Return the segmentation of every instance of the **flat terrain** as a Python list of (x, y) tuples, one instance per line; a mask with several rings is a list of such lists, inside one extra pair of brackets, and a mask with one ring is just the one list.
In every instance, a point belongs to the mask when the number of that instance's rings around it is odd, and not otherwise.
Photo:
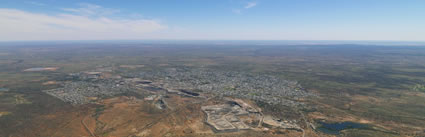
[[(257, 45), (243, 44), (239, 45), (179, 44), (128, 43), (116, 44), (92, 43), (42, 43), (36, 44), (8, 43), (0, 46), (0, 136), (189, 136), (330, 136), (424, 136), (425, 128), (425, 91), (421, 88), (425, 83), (425, 47), (417, 46), (334, 45)], [(268, 125), (248, 116), (239, 118), (253, 128), (234, 132), (216, 132), (206, 121), (206, 115), (201, 106), (217, 105), (229, 103), (226, 98), (243, 100), (252, 106), (261, 110), (257, 117), (271, 116), (267, 119), (297, 124), (302, 130), (289, 129)], [(316, 128), (323, 128), (322, 122), (328, 123), (353, 122), (366, 125), (366, 128), (347, 128), (339, 131), (335, 134), (328, 134)], [(284, 85), (290, 91), (303, 91), (295, 93), (274, 89), (276, 81), (261, 83), (261, 79), (271, 76), (276, 79), (296, 82), (296, 86)], [(177, 69), (189, 69), (175, 75), (167, 73), (162, 73), (148, 78), (144, 72)], [(68, 101), (70, 96), (54, 96), (60, 91), (68, 91), (83, 101)], [(215, 79), (225, 79), (224, 72), (238, 75), (223, 81), (211, 82)], [(286, 100), (301, 105), (285, 105), (285, 101), (276, 103), (272, 100)], [(86, 83), (86, 87), (76, 86), (69, 86), (73, 83)], [(75, 74), (88, 74), (86, 78), (74, 77)], [(185, 89), (185, 85), (192, 90), (183, 91), (170, 89)], [(101, 87), (114, 86), (107, 92)], [(198, 82), (204, 82), (202, 86), (193, 86)], [(251, 85), (243, 87), (242, 80)], [(200, 72), (198, 70), (213, 70)], [(57, 90), (66, 88), (71, 90)], [(192, 97), (198, 95), (202, 97)]]

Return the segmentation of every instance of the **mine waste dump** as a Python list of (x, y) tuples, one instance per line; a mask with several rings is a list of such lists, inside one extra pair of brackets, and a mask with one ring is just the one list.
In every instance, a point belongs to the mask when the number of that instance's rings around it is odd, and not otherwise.
[(199, 96), (199, 94), (194, 92), (191, 92), (187, 90), (182, 90), (184, 89), (180, 90), (182, 92), (186, 94), (188, 94), (192, 96)]

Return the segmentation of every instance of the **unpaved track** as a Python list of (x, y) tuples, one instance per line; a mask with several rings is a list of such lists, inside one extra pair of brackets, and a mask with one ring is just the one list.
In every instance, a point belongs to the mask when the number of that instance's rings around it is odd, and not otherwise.
[(303, 129), (302, 128), (303, 133), (302, 137), (305, 137), (305, 130), (307, 130), (309, 127), (309, 125), (304, 115), (301, 111), (298, 112), (301, 114), (302, 118), (304, 121), (306, 125), (306, 129)]
[(85, 123), (86, 122), (84, 122), (87, 116), (85, 116), (81, 121), (82, 124), (87, 131), (88, 132), (89, 132), (92, 137), (96, 137), (96, 136), (88, 127)]
[[(72, 122), (73, 121), (77, 120), (79, 118), (74, 118), (76, 119), (72, 119), (66, 122), (65, 123), (58, 126), (59, 128), (50, 136), (48, 137), (56, 137), (57, 132), (62, 129), (67, 128), (67, 126), (69, 126)], [(88, 108), (86, 107), (82, 107), (84, 108), (80, 108), (73, 111), (80, 111), (85, 110)], [(84, 113), (88, 113), (86, 112), (81, 112)]]
[[(211, 99), (216, 97), (218, 96), (214, 96), (212, 97), (207, 99), (199, 102), (194, 102), (190, 104), (183, 106), (181, 106), (172, 111), (149, 123), (142, 128), (137, 131), (140, 132), (141, 132), (149, 128), (150, 128), (155, 125), (159, 122), (167, 117), (172, 114), (178, 112), (182, 110), (182, 108), (186, 107), (191, 105), (200, 104), (207, 102)], [(134, 134), (130, 134), (132, 135), (126, 136), (129, 137), (134, 136)]]

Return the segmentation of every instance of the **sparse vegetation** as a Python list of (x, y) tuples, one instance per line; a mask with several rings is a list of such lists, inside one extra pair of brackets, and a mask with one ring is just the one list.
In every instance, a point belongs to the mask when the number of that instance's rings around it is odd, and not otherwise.
[[(52, 136), (52, 130), (57, 130), (64, 123), (71, 121), (73, 117), (61, 117), (66, 111), (67, 116), (74, 116), (82, 114), (73, 114), (69, 111), (82, 107), (67, 104), (42, 92), (44, 90), (63, 88), (66, 82), (79, 82), (79, 78), (69, 77), (69, 73), (74, 73), (108, 67), (119, 68), (110, 73), (125, 78), (132, 78), (140, 72), (187, 66), (197, 69), (202, 68), (222, 71), (239, 72), (256, 75), (270, 75), (278, 78), (296, 81), (303, 86), (293, 88), (317, 94), (317, 98), (302, 97), (298, 98), (290, 98), (312, 106), (309, 108), (301, 109), (309, 121), (319, 117), (333, 122), (354, 121), (370, 121), (371, 124), (393, 132), (389, 133), (372, 130), (362, 130), (360, 134), (355, 130), (342, 131), (343, 136), (361, 136), (365, 135), (380, 136), (391, 136), (421, 134), (425, 126), (425, 98), (424, 93), (425, 73), (425, 47), (392, 47), (347, 45), (295, 46), (250, 46), (244, 45), (222, 46), (213, 46), (181, 45), (177, 48), (173, 45), (157, 45), (147, 48), (142, 44), (137, 44), (125, 46), (118, 46), (111, 44), (104, 44), (61, 46), (48, 44), (41, 46), (1, 46), (0, 50), (8, 55), (0, 56), (0, 87), (7, 87), (7, 91), (0, 92), (0, 111), (12, 113), (0, 118), (0, 136), (23, 136), (27, 135)], [(272, 105), (258, 100), (257, 104), (266, 112), (278, 117), (297, 119), (300, 115), (296, 109), (280, 105)], [(149, 104), (143, 104), (144, 111), (150, 116), (163, 114), (167, 110), (160, 110)], [(23, 72), (23, 70), (42, 66), (48, 66), (61, 68), (55, 71), (37, 72)], [(226, 86), (222, 89), (230, 93), (240, 90), (241, 87)], [(246, 96), (262, 96), (262, 92), (249, 92)], [(42, 85), (48, 81), (59, 81), (57, 85)], [(95, 115), (101, 115), (104, 108), (100, 107), (95, 110)], [(40, 125), (50, 125), (39, 130), (33, 130)], [(210, 82), (201, 82), (200, 85), (213, 84)], [(209, 93), (203, 90), (195, 93)], [(257, 89), (266, 90), (262, 86)], [(51, 121), (52, 116), (57, 119)], [(258, 132), (251, 135), (260, 135)], [(413, 93), (405, 91), (418, 91)], [(112, 94), (116, 96), (123, 94)]]
[(412, 89), (415, 91), (421, 92), (425, 92), (425, 85), (420, 84), (416, 84)]

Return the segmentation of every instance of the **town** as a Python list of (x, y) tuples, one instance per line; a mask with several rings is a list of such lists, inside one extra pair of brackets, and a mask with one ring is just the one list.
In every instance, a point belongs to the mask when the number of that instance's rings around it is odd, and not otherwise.
[(209, 125), (214, 132), (237, 132), (242, 130), (257, 129), (264, 130), (269, 128), (262, 128), (265, 127), (291, 129), (298, 131), (304, 131), (295, 120), (283, 120), (263, 113), (261, 108), (252, 105), (242, 100), (251, 100), (255, 102), (263, 102), (267, 104), (280, 105), (296, 108), (303, 108), (305, 104), (289, 98), (315, 97), (316, 95), (306, 91), (295, 81), (291, 81), (268, 75), (250, 74), (232, 71), (217, 71), (199, 68), (189, 68), (185, 67), (177, 68), (166, 68), (154, 70), (129, 73), (119, 75), (115, 73), (111, 67), (105, 67), (94, 70), (69, 74), (67, 80), (61, 82), (62, 86), (61, 88), (46, 90), (44, 92), (61, 100), (74, 105), (78, 105), (92, 103), (105, 98), (134, 93), (140, 95), (144, 101), (150, 102), (159, 110), (170, 109), (169, 104), (174, 102), (169, 102), (166, 98), (171, 95), (177, 95), (188, 98), (195, 98), (202, 101), (197, 103), (206, 103), (213, 98), (219, 98), (217, 103), (202, 104), (201, 110), (206, 114), (205, 124)]
[(195, 96), (199, 93), (207, 93), (222, 96), (229, 96), (248, 99), (265, 102), (271, 104), (277, 104), (296, 107), (304, 104), (287, 98), (298, 98), (312, 96), (316, 95), (308, 92), (307, 92), (295, 81), (291, 81), (267, 75), (259, 75), (247, 74), (240, 72), (224, 71), (215, 71), (204, 69), (172, 68), (167, 69), (151, 71), (144, 71), (137, 74), (128, 74), (127, 79), (120, 76), (106, 76), (103, 70), (91, 71), (69, 74), (75, 80), (64, 82), (62, 88), (47, 90), (45, 92), (62, 100), (74, 104), (81, 104), (88, 103), (90, 98), (95, 98), (110, 97), (114, 95), (130, 92), (141, 91), (137, 89), (154, 90), (160, 90), (172, 92), (178, 91), (182, 94), (191, 96)]

